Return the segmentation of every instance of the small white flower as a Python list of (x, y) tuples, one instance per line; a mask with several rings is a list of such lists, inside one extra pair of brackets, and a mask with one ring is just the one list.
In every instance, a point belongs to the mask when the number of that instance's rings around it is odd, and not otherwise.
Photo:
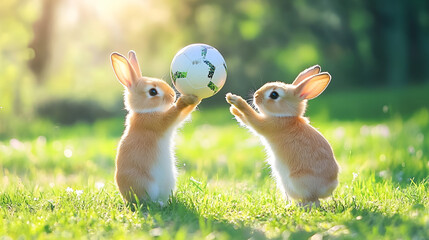
[(83, 194), (83, 190), (76, 190), (75, 192), (77, 196), (78, 197)]
[(73, 156), (73, 152), (70, 148), (66, 148), (64, 151), (64, 156), (67, 158), (71, 158)]
[(360, 133), (361, 135), (366, 136), (370, 134), (371, 130), (371, 128), (369, 126), (365, 125), (363, 125), (360, 129)]
[(357, 180), (356, 179), (359, 175), (359, 173), (357, 173), (353, 172), (353, 181)]
[(388, 137), (390, 136), (390, 130), (388, 126), (383, 124), (379, 124), (372, 128), (371, 132), (374, 136), (375, 135), (387, 138)]
[(344, 127), (337, 127), (334, 131), (334, 136), (336, 139), (340, 139), (344, 137), (345, 135), (345, 131)]
[(13, 138), (10, 141), (10, 146), (16, 150), (21, 150), (25, 149), (25, 144), (17, 139)]
[(98, 190), (102, 189), (105, 185), (103, 182), (97, 182), (96, 181), (95, 186)]
[(383, 178), (384, 178), (388, 177), (390, 173), (388, 172), (390, 171), (384, 170), (382, 171), (380, 171), (378, 175)]
[(152, 237), (157, 237), (161, 236), (162, 232), (162, 229), (160, 228), (154, 228), (150, 230), (149, 233)]
[(72, 193), (74, 191), (71, 187), (67, 187), (66, 192), (68, 193)]
[(42, 145), (45, 146), (47, 141), (46, 137), (44, 136), (39, 136), (36, 141), (36, 142), (38, 145)]

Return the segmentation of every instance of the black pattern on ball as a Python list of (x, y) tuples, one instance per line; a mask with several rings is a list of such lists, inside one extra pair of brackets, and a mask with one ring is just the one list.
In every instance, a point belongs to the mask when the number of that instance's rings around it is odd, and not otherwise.
[(214, 65), (207, 60), (204, 60), (204, 64), (205, 63), (209, 66), (210, 70), (209, 68), (208, 78), (212, 79), (216, 68), (215, 67)]

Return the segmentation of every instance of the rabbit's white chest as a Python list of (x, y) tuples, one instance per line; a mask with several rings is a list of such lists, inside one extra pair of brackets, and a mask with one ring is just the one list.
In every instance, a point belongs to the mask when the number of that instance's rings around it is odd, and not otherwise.
[(172, 140), (174, 136), (174, 129), (168, 131), (158, 142), (157, 160), (152, 167), (150, 172), (153, 179), (153, 181), (149, 183), (148, 190), (149, 197), (153, 200), (164, 201), (168, 200), (169, 195), (174, 191), (177, 172), (175, 164), (174, 151), (173, 149), (174, 147)]
[[(278, 159), (273, 159), (273, 161), (271, 165), (273, 173), (276, 179), (278, 185), (285, 193), (289, 192), (294, 188), (289, 178), (290, 173), (290, 169), (283, 163)], [(275, 158), (274, 155), (273, 158)]]
[(272, 173), (273, 176), (276, 181), (278, 188), (283, 192), (281, 193), (286, 193), (286, 194), (295, 188), (289, 178), (291, 172), (288, 166), (282, 162), (282, 160), (277, 158), (276, 155), (277, 155), (273, 149), (272, 149), (271, 145), (265, 138), (261, 136), (261, 140), (265, 147), (268, 156), (267, 160), (271, 167)]

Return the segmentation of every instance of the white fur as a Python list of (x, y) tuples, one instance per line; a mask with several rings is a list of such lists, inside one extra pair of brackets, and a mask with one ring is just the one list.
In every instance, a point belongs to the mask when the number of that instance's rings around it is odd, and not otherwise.
[(272, 165), (271, 164), (272, 170), (272, 171), (276, 173), (277, 174), (276, 178), (277, 184), (284, 195), (288, 196), (288, 193), (291, 194), (300, 192), (300, 189), (296, 189), (294, 185), (292, 180), (288, 177), (290, 174), (290, 170), (286, 165), (279, 161), (275, 159), (274, 160), (274, 161)]
[[(292, 110), (292, 112), (280, 113), (274, 113), (265, 108), (263, 104), (261, 105), (263, 106), (256, 106), (256, 104), (254, 105), (257, 110), (262, 113), (269, 116), (280, 117), (291, 117), (299, 115), (298, 108), (298, 104), (289, 104), (289, 106)], [(278, 88), (277, 88), (264, 92), (264, 99), (270, 99), (269, 95), (270, 95), (273, 90), (274, 90), (279, 94), (279, 98), (278, 98), (273, 101), (279, 101), (280, 99), (285, 97), (285, 93), (282, 89)], [(305, 104), (307, 100), (302, 100), (304, 103)], [(256, 102), (255, 98), (254, 101), (255, 102)]]
[(165, 133), (160, 139), (158, 143), (158, 158), (155, 164), (152, 168), (150, 172), (153, 178), (152, 182), (148, 184), (147, 192), (152, 201), (157, 201), (162, 205), (167, 201), (170, 195), (174, 192), (175, 188), (175, 184), (178, 173), (177, 174), (176, 160), (174, 150), (174, 139), (178, 129), (187, 121), (191, 119), (191, 113), (185, 119), (181, 121), (180, 119), (169, 129)]
[(254, 105), (257, 110), (265, 115), (277, 117), (289, 117), (296, 116), (296, 114), (292, 113), (274, 113), (266, 109), (265, 107), (261, 106)]
[[(171, 105), (165, 104), (152, 108), (146, 109), (138, 109), (134, 107), (131, 107), (129, 102), (128, 100), (130, 93), (131, 90), (125, 89), (124, 92), (124, 102), (125, 108), (128, 112), (143, 113), (163, 112), (167, 110)], [(160, 88), (156, 87), (155, 89), (158, 91), (158, 95), (157, 96), (162, 98), (164, 96), (164, 92)], [(150, 96), (149, 91), (151, 88), (155, 88), (152, 86), (147, 86), (145, 89), (146, 95), (149, 97), (147, 98), (152, 98), (152, 96)]]
[[(271, 168), (271, 173), (276, 183), (278, 188), (285, 197), (289, 200), (288, 192), (289, 193), (302, 196), (306, 190), (298, 189), (296, 188), (293, 180), (289, 178), (290, 170), (287, 165), (286, 165), (276, 158), (276, 155), (271, 147), (271, 144), (267, 141), (265, 137), (261, 135), (257, 132), (251, 127), (242, 122), (240, 118), (236, 117), (237, 121), (243, 126), (246, 127), (253, 133), (260, 138), (261, 141), (265, 148), (267, 155), (267, 161)], [(323, 187), (322, 191), (326, 191), (328, 188)]]
[(264, 97), (265, 99), (269, 99), (271, 97), (269, 97), (272, 92), (275, 91), (279, 94), (279, 98), (275, 99), (278, 100), (284, 97), (285, 95), (285, 94), (284, 90), (278, 87), (275, 87), (269, 91), (264, 92)]
[(268, 163), (271, 167), (271, 171), (272, 175), (275, 180), (280, 191), (287, 197), (286, 189), (290, 188), (289, 183), (282, 178), (282, 176), (287, 176), (291, 173), (288, 167), (277, 160), (273, 151), (270, 145), (266, 139), (262, 136), (258, 134), (259, 138), (260, 137), (261, 141), (265, 147), (266, 152), (268, 156), (267, 161)]
[(164, 96), (164, 92), (160, 88), (151, 86), (147, 86), (145, 89), (146, 94), (148, 98), (152, 98), (153, 96), (150, 95), (149, 92), (150, 89), (155, 88), (158, 93), (159, 94), (155, 95), (162, 98)]
[[(290, 170), (287, 165), (280, 161), (275, 157), (276, 155), (272, 149), (268, 141), (262, 136), (258, 134), (261, 139), (261, 141), (265, 147), (268, 156), (267, 161), (270, 164), (272, 172), (272, 175), (276, 181), (278, 187), (281, 192), (289, 199), (288, 193), (295, 196), (299, 196), (302, 198), (310, 198), (316, 192), (321, 198), (328, 197), (332, 191), (332, 189), (335, 189), (338, 184), (337, 180), (333, 181), (328, 184), (325, 182), (321, 182), (321, 178), (310, 176), (305, 176), (298, 178), (289, 178)], [(299, 187), (305, 185), (310, 186), (317, 189), (312, 189)]]
[(290, 171), (288, 167), (280, 161), (276, 159), (274, 152), (271, 147), (271, 146), (264, 136), (261, 135), (249, 125), (245, 124), (239, 117), (235, 117), (238, 122), (239, 122), (241, 126), (248, 128), (252, 133), (260, 138), (260, 140), (264, 146), (267, 154), (267, 161), (271, 168), (271, 172), (272, 176), (276, 182), (278, 188), (288, 199), (287, 190), (294, 189), (294, 188), (290, 181), (284, 176), (290, 176)]
[(168, 109), (169, 106), (165, 105), (162, 105), (154, 108), (144, 109), (136, 109), (130, 110), (136, 113), (148, 113), (159, 112), (163, 112), (167, 109)]
[(289, 177), (290, 173), (290, 170), (287, 165), (286, 165), (276, 158), (276, 155), (272, 149), (270, 144), (269, 143), (263, 136), (259, 135), (268, 155), (268, 156), (267, 160), (270, 165), (272, 170), (272, 174), (277, 184), (277, 186), (281, 192), (285, 195), (288, 200), (289, 198), (288, 193), (294, 194), (300, 192), (300, 189), (296, 189), (293, 183)]
[(289, 113), (273, 113), (265, 109), (264, 108), (264, 113), (265, 111), (266, 115), (277, 117), (289, 117), (296, 116), (296, 115)]
[[(272, 175), (274, 178), (280, 191), (283, 193), (288, 200), (290, 196), (287, 194), (291, 194), (295, 196), (310, 196), (311, 192), (306, 189), (301, 189), (297, 188), (295, 182), (298, 181), (303, 181), (308, 180), (303, 178), (296, 179), (292, 179), (289, 177), (290, 173), (290, 170), (287, 165), (282, 162), (275, 157), (276, 155), (272, 149), (269, 143), (263, 136), (259, 135), (268, 155), (267, 162), (271, 165)], [(317, 180), (314, 185), (322, 185)], [(320, 186), (324, 188), (322, 191), (326, 191), (324, 187)]]
[(169, 129), (159, 141), (158, 144), (158, 158), (155, 164), (150, 171), (151, 175), (153, 178), (153, 182), (149, 183), (147, 191), (150, 198), (154, 201), (164, 202), (167, 201), (170, 195), (175, 189), (176, 176), (177, 176), (176, 162), (174, 154), (174, 145), (173, 140), (175, 133), (175, 127), (171, 128), (173, 129)]

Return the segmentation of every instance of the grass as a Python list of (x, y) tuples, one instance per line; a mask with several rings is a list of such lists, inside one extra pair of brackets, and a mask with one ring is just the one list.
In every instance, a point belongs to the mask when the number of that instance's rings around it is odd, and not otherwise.
[(327, 114), (310, 106), (309, 113), (313, 123), (330, 141), (341, 167), (340, 184), (332, 198), (322, 201), (322, 208), (307, 211), (287, 202), (277, 190), (266, 163), (264, 150), (258, 139), (242, 128), (232, 118), (226, 105), (218, 109), (203, 109), (193, 114), (193, 121), (185, 125), (176, 138), (179, 175), (176, 193), (165, 208), (149, 202), (133, 212), (124, 205), (113, 181), (114, 159), (117, 143), (123, 129), (123, 118), (101, 120), (92, 125), (78, 124), (68, 127), (59, 127), (47, 121), (37, 120), (30, 126), (18, 125), (21, 129), (13, 129), (9, 137), (3, 137), (0, 142), (0, 238), (25, 239), (99, 238), (184, 239), (309, 239), (429, 239), (429, 160), (427, 156), (429, 149), (429, 110), (423, 107), (407, 115), (396, 113), (384, 114), (380, 108), (380, 117), (376, 119), (365, 118), (355, 119), (342, 117), (346, 115), (342, 110), (337, 119), (333, 113)]

